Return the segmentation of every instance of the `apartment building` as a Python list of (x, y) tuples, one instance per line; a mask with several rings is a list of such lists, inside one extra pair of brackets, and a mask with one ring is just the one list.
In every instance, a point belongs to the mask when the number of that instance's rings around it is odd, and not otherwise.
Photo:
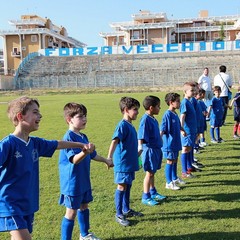
[(110, 23), (110, 27), (114, 30), (110, 33), (105, 33), (101, 32), (100, 35), (104, 40), (106, 46), (119, 46), (123, 45), (127, 46), (134, 45), (145, 45), (162, 44), (181, 43), (206, 41), (234, 41), (240, 39), (240, 15), (220, 16), (210, 17), (207, 10), (201, 10), (198, 17), (194, 18), (178, 19), (168, 18), (166, 14), (162, 12), (158, 13), (153, 13), (149, 11), (144, 11), (140, 10), (139, 13), (132, 15), (132, 21), (126, 22), (118, 22)]
[(48, 48), (63, 48), (84, 47), (87, 45), (82, 42), (77, 40), (69, 36), (66, 29), (62, 26), (58, 26), (52, 23), (52, 21), (48, 18), (43, 18), (36, 15), (22, 15), (19, 20), (10, 20), (9, 24), (14, 26), (16, 28), (13, 30), (0, 30), (0, 35), (3, 39), (4, 65), (4, 75), (10, 75), (14, 74), (19, 65), (22, 61), (29, 53), (38, 52), (38, 50)]

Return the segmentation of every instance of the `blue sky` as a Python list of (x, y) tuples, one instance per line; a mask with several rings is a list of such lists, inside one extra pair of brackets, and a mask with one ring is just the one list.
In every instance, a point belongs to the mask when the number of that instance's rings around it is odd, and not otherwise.
[[(1, 0), (0, 7), (1, 11), (0, 18), (0, 30), (14, 29), (8, 24), (8, 20), (18, 20), (22, 14), (36, 14), (42, 17), (47, 17), (51, 19), (54, 24), (65, 27), (68, 31), (69, 36), (73, 37), (88, 44), (90, 46), (99, 46), (103, 45), (103, 41), (98, 32), (111, 32), (111, 29), (108, 24), (112, 22), (132, 21), (131, 14), (137, 13), (141, 10), (148, 10), (155, 13), (160, 12), (165, 12), (169, 18), (188, 18), (197, 17), (200, 10), (209, 10), (209, 16), (219, 16), (240, 14), (240, 2), (237, 0), (170, 0), (166, 1), (160, 0), (89, 0), (70, 0), (66, 1), (46, 0)], [(0, 48), (2, 48), (2, 40), (0, 37)]]

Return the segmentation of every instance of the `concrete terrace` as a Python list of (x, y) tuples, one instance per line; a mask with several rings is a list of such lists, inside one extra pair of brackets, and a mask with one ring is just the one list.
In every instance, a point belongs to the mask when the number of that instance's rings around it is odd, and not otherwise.
[(227, 66), (227, 71), (232, 77), (236, 85), (240, 79), (239, 62), (240, 64), (240, 55), (238, 51), (214, 51), (216, 52), (186, 53), (171, 53), (135, 55), (102, 55), (94, 56), (46, 57), (42, 56), (31, 59), (20, 72), (16, 85), (18, 89), (39, 88), (43, 89), (48, 88), (91, 88), (108, 87), (119, 88), (123, 87), (132, 88), (141, 86), (148, 87), (154, 87), (161, 88), (182, 86), (185, 81), (197, 81), (202, 72), (204, 67), (209, 67), (210, 71), (210, 75), (212, 78), (219, 72), (218, 67), (223, 64)]

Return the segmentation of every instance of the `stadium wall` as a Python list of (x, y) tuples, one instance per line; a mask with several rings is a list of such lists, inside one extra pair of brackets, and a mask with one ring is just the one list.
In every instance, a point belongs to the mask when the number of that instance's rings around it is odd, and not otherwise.
[(82, 56), (39, 56), (29, 61), (20, 72), (15, 87), (17, 89), (42, 88), (41, 89), (51, 88), (55, 89), (84, 88), (99, 88), (103, 87), (118, 88), (132, 88), (137, 87), (160, 88), (172, 88), (182, 86), (185, 81), (197, 81), (202, 72), (204, 67), (209, 67), (211, 79), (219, 72), (219, 66), (223, 64), (227, 66), (227, 71), (233, 78), (234, 84), (238, 84), (240, 77), (239, 65), (240, 59), (239, 51), (219, 51), (191, 52), (159, 53), (151, 54), (138, 54), (94, 55), (90, 56), (86, 55)]

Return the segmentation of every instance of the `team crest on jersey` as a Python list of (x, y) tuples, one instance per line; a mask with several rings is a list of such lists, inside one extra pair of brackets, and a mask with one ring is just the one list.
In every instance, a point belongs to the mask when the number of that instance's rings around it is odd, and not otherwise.
[(175, 123), (177, 121), (174, 119), (172, 119), (172, 123)]
[(17, 158), (21, 158), (22, 156), (22, 154), (18, 151), (16, 151), (14, 155), (16, 159)]
[(33, 148), (32, 155), (33, 162), (38, 161), (38, 152), (35, 148), (34, 150)]

